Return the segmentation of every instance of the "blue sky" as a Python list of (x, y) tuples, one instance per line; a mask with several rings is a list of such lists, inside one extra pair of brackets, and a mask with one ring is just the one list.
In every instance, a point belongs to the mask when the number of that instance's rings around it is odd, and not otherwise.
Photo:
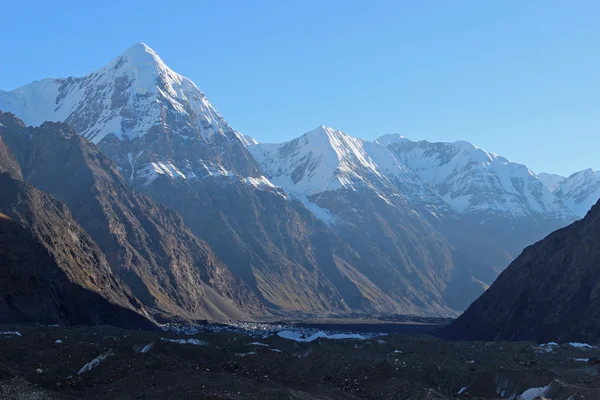
[(466, 140), (528, 166), (537, 172), (544, 171), (566, 174), (586, 168), (600, 169), (600, 23), (600, 2), (595, 0), (561, 1), (460, 1), (427, 0), (419, 1), (216, 1), (31, 1), (23, 0), (4, 3), (0, 33), (0, 89), (8, 90), (36, 79), (84, 75), (110, 61), (136, 42), (143, 41), (153, 48), (172, 69), (192, 79), (234, 128), (265, 142), (285, 141), (323, 124), (368, 140), (387, 133), (399, 133), (410, 138), (440, 141)]

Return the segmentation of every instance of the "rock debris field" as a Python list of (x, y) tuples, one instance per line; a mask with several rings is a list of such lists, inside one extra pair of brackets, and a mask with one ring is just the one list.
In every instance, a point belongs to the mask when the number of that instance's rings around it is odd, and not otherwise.
[(344, 333), (309, 330), (301, 328), (247, 324), (225, 328), (169, 327), (160, 332), (131, 331), (108, 327), (73, 327), (18, 325), (0, 326), (0, 399), (326, 399), (516, 399), (531, 400), (536, 398), (558, 400), (600, 399), (600, 349), (584, 343), (544, 344), (527, 343), (448, 342), (428, 335)]

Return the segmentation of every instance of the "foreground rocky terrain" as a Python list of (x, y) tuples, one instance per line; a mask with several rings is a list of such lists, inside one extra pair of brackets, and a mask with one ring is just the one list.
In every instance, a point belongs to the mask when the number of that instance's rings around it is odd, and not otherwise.
[(521, 398), (531, 400), (539, 394), (554, 400), (600, 399), (599, 363), (600, 349), (575, 346), (569, 344), (541, 346), (530, 342), (514, 343), (448, 342), (431, 336), (398, 334), (354, 339), (316, 339), (307, 343), (278, 336), (294, 337), (294, 332), (276, 334), (272, 329), (266, 336), (260, 325), (252, 332), (254, 336), (231, 332), (204, 332), (188, 335), (165, 332), (130, 331), (101, 326), (90, 328), (15, 325), (0, 327), (0, 399), (344, 399), (514, 399)]

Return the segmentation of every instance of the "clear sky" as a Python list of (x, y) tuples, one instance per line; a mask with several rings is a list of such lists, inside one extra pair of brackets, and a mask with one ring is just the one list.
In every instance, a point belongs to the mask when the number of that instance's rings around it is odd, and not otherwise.
[(541, 171), (565, 174), (587, 168), (600, 168), (600, 1), (513, 0), (321, 1), (302, 0), (124, 1), (95, 0), (27, 1), (4, 1), (0, 22), (0, 89), (8, 90), (36, 79), (84, 75), (102, 66), (140, 40), (152, 47), (171, 68), (194, 81), (233, 128), (267, 143), (288, 140), (323, 124), (365, 139), (374, 139), (385, 133), (399, 133), (409, 138), (436, 141), (465, 140)]

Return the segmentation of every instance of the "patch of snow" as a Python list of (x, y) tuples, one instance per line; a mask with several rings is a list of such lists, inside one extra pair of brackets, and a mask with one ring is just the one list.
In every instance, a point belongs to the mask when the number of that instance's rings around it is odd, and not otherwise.
[(62, 340), (59, 339), (54, 342), (57, 344), (62, 344), (63, 343)]
[(188, 344), (202, 346), (208, 346), (209, 344), (208, 342), (200, 340), (194, 338), (186, 339), (177, 339), (161, 338), (162, 341), (164, 341), (181, 344)]
[(558, 343), (554, 342), (550, 342), (545, 344), (540, 344), (538, 348), (534, 347), (535, 348), (549, 353), (553, 351), (554, 347), (558, 346)]
[(268, 344), (257, 342), (253, 342), (248, 344), (248, 345), (261, 346), (266, 347), (270, 347), (270, 345)]
[(16, 331), (8, 331), (6, 332), (0, 332), (0, 335), (13, 336), (17, 336), (21, 337), (22, 336), (20, 332)]
[(250, 352), (244, 353), (236, 353), (235, 355), (238, 357), (244, 357), (250, 355), (254, 355), (257, 353), (254, 351)]
[(464, 386), (466, 387), (463, 387), (459, 390), (457, 394), (460, 395), (465, 392), (468, 388), (469, 387)]
[(282, 353), (282, 351), (278, 349), (272, 348), (274, 349), (269, 349), (273, 352)]
[(545, 387), (541, 387), (528, 389), (519, 396), (518, 395), (517, 400), (532, 400), (539, 396), (546, 396), (547, 393), (550, 387), (551, 386), (547, 386)]
[(589, 360), (589, 358), (574, 358), (573, 360), (577, 362), (586, 362), (586, 364)]
[(84, 365), (78, 372), (78, 374), (82, 374), (83, 373), (91, 370), (96, 367), (110, 356), (114, 354), (113, 350), (112, 349), (107, 352), (95, 358), (89, 362)]
[(253, 146), (259, 144), (259, 142), (251, 136), (242, 134), (241, 133), (236, 131), (235, 133), (238, 139), (247, 147)]
[(279, 337), (292, 340), (299, 342), (311, 342), (319, 338), (336, 340), (345, 339), (363, 340), (366, 338), (359, 334), (335, 334), (329, 335), (321, 331), (314, 334), (306, 338), (305, 338), (301, 332), (295, 331), (281, 331), (277, 333)]
[(150, 343), (141, 348), (139, 352), (142, 353), (146, 353), (150, 351), (154, 346), (154, 342), (153, 342), (151, 343)]
[(594, 346), (589, 345), (589, 344), (577, 342), (570, 342), (569, 345), (576, 348), (594, 348)]
[(243, 178), (243, 181), (247, 184), (255, 187), (260, 189), (265, 188), (275, 188), (275, 184), (274, 186), (265, 176), (261, 176), (257, 178), (255, 177), (251, 177)]

